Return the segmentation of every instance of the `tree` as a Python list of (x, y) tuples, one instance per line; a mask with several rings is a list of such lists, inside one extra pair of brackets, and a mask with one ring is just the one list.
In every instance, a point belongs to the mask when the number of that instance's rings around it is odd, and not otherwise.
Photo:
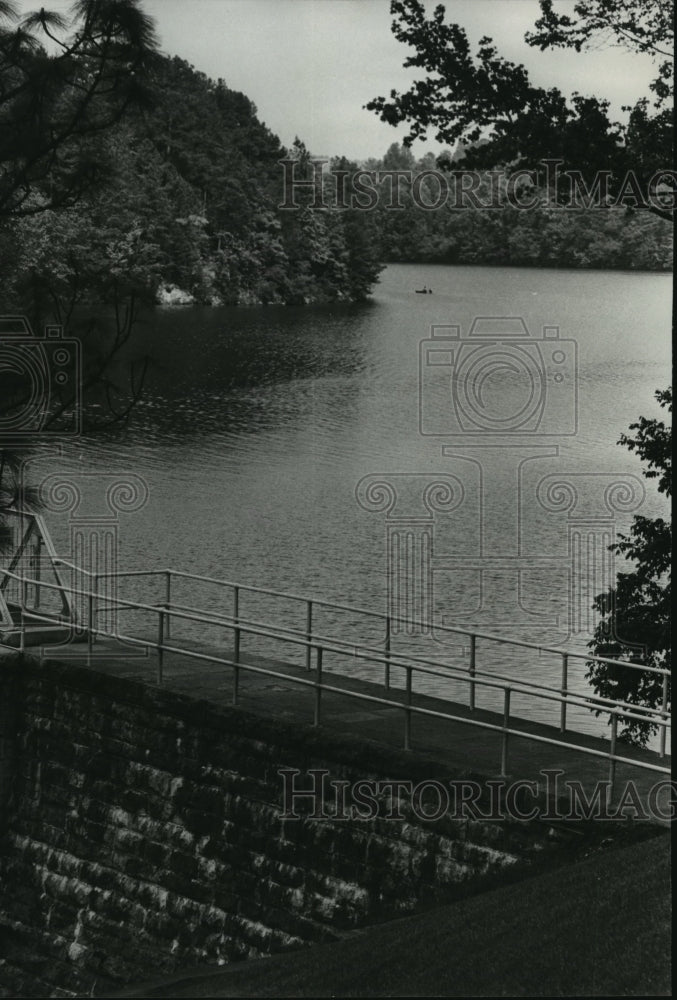
[[(648, 210), (664, 219), (672, 219), (675, 188), (672, 161), (673, 130), (669, 99), (673, 94), (672, 3), (661, 0), (579, 0), (556, 10), (552, 0), (540, 0), (540, 17), (525, 41), (541, 49), (567, 47), (575, 50), (612, 43), (649, 56), (658, 64), (658, 74), (650, 86), (654, 105), (644, 96), (629, 111), (627, 124), (611, 121), (607, 99), (574, 93), (568, 98), (557, 89), (534, 86), (525, 67), (503, 58), (489, 37), (481, 38), (475, 56), (463, 27), (445, 20), (446, 12), (440, 3), (428, 17), (423, 0), (391, 0), (392, 30), (396, 38), (414, 50), (403, 65), (423, 71), (408, 91), (375, 98), (365, 106), (389, 125), (409, 124), (408, 146), (434, 128), (436, 141), (456, 144), (457, 154), (448, 167), (531, 171), (537, 181), (548, 180), (547, 161), (556, 161), (562, 172), (553, 192), (559, 202), (575, 201), (571, 176), (575, 175), (590, 193), (604, 176), (611, 202)], [(601, 619), (590, 646), (596, 654), (615, 658), (638, 659), (622, 640), (644, 647), (649, 666), (667, 665), (671, 532), (665, 520), (636, 517), (629, 536), (622, 536), (612, 548), (635, 564), (633, 571), (620, 573), (615, 587), (594, 600)], [(662, 676), (590, 662), (588, 675), (597, 693), (623, 699), (639, 706), (656, 706), (662, 699)], [(659, 491), (671, 496), (669, 447), (671, 434), (661, 421), (642, 419), (631, 428), (637, 432), (634, 438), (623, 436), (620, 441), (648, 463), (647, 477), (658, 478)], [(624, 731), (625, 737), (643, 745), (656, 727), (651, 722), (629, 720)], [(668, 191), (667, 204), (662, 204), (650, 187), (662, 170)], [(660, 403), (671, 410), (672, 394), (670, 390), (656, 394)], [(573, 253), (590, 253), (590, 245)], [(615, 254), (623, 252), (618, 239)]]
[[(147, 250), (140, 246), (135, 228), (118, 224), (118, 231), (106, 234), (79, 205), (105, 175), (102, 138), (134, 107), (147, 106), (150, 95), (143, 78), (157, 48), (152, 20), (140, 9), (138, 0), (74, 0), (72, 21), (45, 9), (21, 18), (13, 0), (0, 0), (0, 242), (5, 266), (10, 263), (2, 291), (5, 307), (16, 314), (21, 292), (28, 292), (28, 311), (40, 325), (46, 299), (50, 300), (52, 322), (67, 323), (88, 279), (106, 274), (112, 292), (113, 330), (109, 337), (100, 324), (89, 330), (89, 347), (80, 390), (94, 390), (108, 402), (111, 419), (124, 418), (141, 390), (137, 372), (132, 371), (132, 401), (117, 407), (113, 400), (111, 374), (116, 358), (130, 337), (136, 311), (134, 294), (122, 304), (119, 293), (120, 283), (129, 283), (129, 271), (148, 267)], [(0, 448), (0, 547), (6, 539), (2, 523), (2, 510), (32, 500), (20, 476), (25, 449), (9, 446)], [(13, 368), (11, 344), (0, 377), (0, 418), (22, 413), (31, 389)], [(61, 389), (55, 380), (53, 401), (47, 422), (56, 420), (75, 403), (72, 379)], [(41, 224), (21, 235), (16, 227), (23, 222), (28, 228), (37, 215)]]
[(648, 2), (644, 0), (579, 0), (565, 13), (556, 12), (552, 0), (541, 0), (541, 17), (536, 23), (537, 31), (527, 34), (526, 41), (542, 49), (554, 47), (572, 47), (577, 51), (606, 43), (620, 46), (629, 51), (647, 53), (660, 59), (658, 77), (649, 85), (656, 96), (656, 106), (660, 107), (672, 95), (673, 28), (672, 5), (665, 2)]
[[(138, 0), (75, 0), (71, 24), (60, 14), (43, 9), (20, 19), (13, 0), (0, 0), (0, 217), (37, 213), (61, 205), (73, 204), (100, 174), (92, 140), (120, 120), (129, 108), (147, 103), (150, 95), (143, 78), (157, 46), (152, 20), (139, 7)], [(48, 53), (40, 39), (54, 50)]]
[[(12, 286), (0, 302), (27, 316), (35, 333), (40, 335), (46, 324), (56, 323), (81, 342), (81, 363), (79, 390), (83, 411), (96, 412), (99, 419), (88, 418), (88, 430), (125, 418), (141, 392), (146, 366), (131, 364), (128, 374), (118, 371), (117, 357), (128, 347), (140, 306), (152, 303), (166, 256), (161, 245), (170, 241), (171, 203), (177, 194), (171, 184), (163, 184), (151, 144), (138, 142), (129, 128), (117, 125), (102, 140), (109, 156), (115, 157), (115, 169), (106, 185), (83, 196), (76, 205), (51, 209), (13, 221), (14, 249), (9, 259)], [(20, 411), (26, 386), (18, 383), (15, 396), (4, 380), (0, 415), (12, 405)], [(72, 402), (72, 387), (68, 381), (64, 385), (50, 384), (50, 395), (56, 411)]]
[[(0, 305), (16, 314), (21, 304), (37, 326), (43, 325), (45, 304), (49, 301), (52, 322), (67, 323), (86, 284), (83, 275), (92, 276), (97, 255), (92, 253), (92, 237), (103, 233), (78, 205), (110, 171), (111, 158), (103, 138), (134, 107), (147, 105), (149, 92), (143, 79), (157, 47), (152, 20), (139, 8), (138, 0), (75, 0), (72, 21), (44, 9), (20, 19), (15, 2), (0, 0), (0, 238), (6, 270)], [(135, 312), (133, 301), (121, 310), (118, 295), (115, 302), (116, 326), (111, 348), (100, 345), (95, 359), (92, 355), (84, 387), (110, 386), (103, 377), (102, 356), (110, 362), (129, 337)], [(3, 369), (0, 399), (0, 416), (23, 408), (26, 387)], [(63, 398), (64, 390), (54, 405), (58, 412), (74, 402)], [(124, 239), (120, 241), (117, 265), (125, 254)], [(116, 277), (115, 267), (106, 267), (106, 275)], [(40, 224), (31, 228), (31, 217), (40, 217)], [(22, 221), (28, 229), (23, 233), (17, 228)]]
[[(583, 0), (565, 15), (555, 13), (551, 0), (541, 0), (541, 17), (526, 42), (542, 49), (563, 45), (579, 50), (585, 45), (608, 38), (660, 61), (659, 75), (652, 85), (656, 99), (653, 114), (645, 97), (636, 102), (625, 125), (610, 120), (608, 100), (574, 93), (567, 99), (558, 89), (534, 86), (524, 66), (502, 58), (489, 37), (483, 37), (474, 57), (464, 28), (445, 21), (445, 8), (439, 4), (428, 18), (423, 0), (391, 0), (394, 37), (415, 50), (403, 65), (425, 71), (406, 93), (391, 92), (389, 98), (377, 97), (365, 106), (390, 125), (409, 124), (410, 131), (404, 142), (409, 145), (433, 128), (438, 142), (462, 144), (464, 154), (455, 167), (480, 168), (509, 165), (515, 170), (530, 170), (542, 179), (548, 175), (543, 161), (557, 161), (561, 171), (554, 190), (559, 200), (572, 199), (570, 172), (578, 172), (588, 188), (601, 176), (606, 178), (610, 197), (634, 207), (645, 208), (664, 218), (672, 219), (672, 206), (650, 195), (650, 183), (659, 171), (669, 171), (672, 163), (672, 123), (667, 101), (672, 92), (671, 29), (670, 5), (662, 0)], [(674, 186), (669, 184), (668, 201), (674, 199)]]
[[(589, 646), (596, 655), (635, 662), (643, 662), (654, 667), (669, 667), (670, 658), (671, 580), (672, 531), (670, 523), (662, 518), (649, 518), (635, 515), (629, 535), (623, 535), (609, 548), (634, 563), (633, 570), (618, 573), (615, 587), (595, 597), (594, 606), (601, 617)], [(597, 693), (605, 697), (622, 699), (638, 706), (661, 707), (663, 697), (662, 676), (604, 663), (589, 661), (587, 675)], [(658, 492), (671, 498), (671, 429), (662, 420), (642, 418), (629, 428), (637, 433), (632, 437), (623, 434), (619, 442), (637, 454), (647, 465), (644, 474), (648, 479), (657, 479)], [(657, 725), (639, 720), (626, 720), (621, 736), (638, 745), (645, 745)], [(657, 400), (668, 412), (672, 412), (672, 388), (655, 393)], [(631, 641), (637, 651), (629, 652), (626, 643)], [(670, 688), (668, 684), (668, 707), (670, 703)]]
[[(464, 203), (463, 178), (437, 171), (435, 154), (428, 153), (418, 160), (403, 157), (398, 143), (394, 143), (382, 159), (371, 159), (369, 166), (380, 197), (373, 211), (362, 214), (375, 224), (372, 240), (384, 261), (496, 264), (538, 267), (608, 268), (670, 270), (672, 266), (672, 226), (648, 212), (628, 212), (622, 207), (593, 207), (563, 212), (537, 192), (528, 192), (533, 204), (527, 212), (515, 206), (509, 167), (479, 173), (473, 180), (473, 198)], [(395, 200), (385, 169), (402, 171), (397, 188), (398, 211), (389, 209)], [(356, 175), (357, 165), (335, 161), (330, 168)], [(463, 151), (445, 156), (452, 170), (454, 161), (463, 155)]]

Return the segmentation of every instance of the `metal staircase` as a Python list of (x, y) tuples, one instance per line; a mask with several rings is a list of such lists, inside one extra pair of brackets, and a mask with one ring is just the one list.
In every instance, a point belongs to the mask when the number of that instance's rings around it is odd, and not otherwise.
[[(58, 558), (51, 538), (43, 518), (39, 514), (17, 509), (7, 509), (2, 514), (7, 541), (0, 553), (0, 575), (0, 643), (8, 646), (58, 644), (73, 640), (77, 624), (73, 599), (58, 567)], [(30, 615), (39, 616), (39, 622)]]

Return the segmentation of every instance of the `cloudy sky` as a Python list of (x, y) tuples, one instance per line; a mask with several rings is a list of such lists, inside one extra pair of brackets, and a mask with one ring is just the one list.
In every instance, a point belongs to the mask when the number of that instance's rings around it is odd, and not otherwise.
[[(389, 0), (143, 0), (143, 8), (155, 18), (163, 52), (179, 55), (213, 78), (222, 77), (231, 88), (242, 91), (256, 103), (260, 117), (288, 146), (297, 134), (316, 155), (342, 154), (358, 159), (382, 155), (391, 143), (404, 137), (407, 128), (395, 130), (361, 108), (369, 99), (396, 89), (403, 90), (416, 74), (401, 67), (410, 50), (394, 39), (390, 30)], [(532, 27), (540, 9), (537, 0), (445, 0), (448, 16), (465, 27), (472, 42), (487, 34), (495, 40), (502, 54), (527, 66), (535, 83), (557, 86), (567, 94), (576, 91), (609, 97), (616, 117), (622, 117), (621, 106), (647, 93), (648, 84), (654, 74), (651, 59), (606, 46), (581, 54), (561, 49), (542, 53), (524, 44), (524, 33)], [(68, 6), (67, 0), (53, 0), (43, 5), (60, 10)], [(414, 146), (417, 155), (436, 147), (433, 142)], [(561, 0), (560, 7), (571, 8), (574, 0)], [(38, 3), (22, 2), (22, 8), (33, 9)]]

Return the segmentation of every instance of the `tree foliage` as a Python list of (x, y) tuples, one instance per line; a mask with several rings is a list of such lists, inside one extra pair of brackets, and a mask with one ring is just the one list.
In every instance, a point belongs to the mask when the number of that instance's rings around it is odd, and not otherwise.
[[(651, 184), (663, 170), (674, 202), (673, 133), (670, 99), (673, 93), (673, 4), (664, 0), (581, 0), (557, 7), (552, 0), (540, 0), (540, 16), (526, 42), (543, 50), (563, 46), (577, 51), (612, 44), (652, 57), (658, 72), (650, 86), (653, 101), (642, 95), (622, 123), (611, 120), (609, 101), (599, 95), (563, 94), (558, 88), (535, 86), (524, 66), (504, 58), (489, 37), (482, 37), (474, 54), (464, 27), (446, 20), (446, 9), (439, 3), (429, 15), (423, 0), (391, 0), (392, 30), (396, 39), (412, 49), (403, 65), (421, 71), (408, 90), (375, 98), (366, 105), (388, 124), (409, 126), (406, 146), (433, 131), (438, 142), (453, 145), (462, 153), (448, 167), (529, 172), (541, 184), (548, 171), (543, 161), (556, 161), (567, 181), (554, 189), (558, 202), (571, 200), (570, 174), (577, 174), (589, 190), (604, 175), (613, 202), (643, 208), (665, 219), (672, 220), (673, 208), (652, 196)], [(667, 665), (670, 598), (671, 527), (661, 518), (635, 517), (630, 533), (611, 547), (633, 564), (633, 569), (619, 574), (615, 587), (594, 600), (601, 619), (590, 646), (597, 655), (625, 659), (642, 659), (633, 651), (642, 648), (651, 666)], [(590, 661), (588, 676), (598, 693), (647, 707), (663, 703), (662, 676)], [(485, 221), (492, 213), (474, 214), (485, 247), (501, 227), (518, 254), (538, 246), (537, 261), (545, 260), (538, 237), (544, 221), (554, 244), (566, 241), (566, 215), (557, 220), (538, 204), (527, 213), (531, 220), (510, 230), (505, 211), (498, 225)], [(642, 419), (631, 428), (637, 433), (620, 441), (646, 461), (648, 478), (657, 478), (659, 491), (670, 496), (669, 431), (661, 421)], [(643, 745), (656, 726), (650, 722), (627, 720), (624, 736)], [(605, 228), (596, 241), (618, 248), (621, 231)], [(659, 403), (671, 410), (672, 397), (670, 390), (658, 394)], [(590, 256), (594, 241), (579, 249)]]
[[(93, 139), (121, 120), (129, 108), (146, 104), (149, 98), (145, 77), (157, 45), (152, 20), (142, 11), (137, 0), (75, 0), (72, 21), (44, 8), (20, 19), (15, 3), (3, 0), (0, 5), (0, 216), (31, 214), (61, 205), (73, 204), (101, 174)], [(37, 187), (42, 197), (31, 198)]]
[[(672, 225), (646, 212), (629, 213), (622, 207), (565, 208), (536, 192), (526, 192), (526, 197), (534, 202), (527, 211), (516, 206), (514, 197), (509, 197), (510, 176), (507, 170), (478, 172), (479, 183), (465, 202), (461, 178), (435, 169), (435, 158), (430, 152), (417, 161), (410, 151), (392, 143), (383, 158), (369, 160), (368, 166), (379, 194), (378, 204), (369, 215), (383, 261), (545, 267), (670, 270), (672, 266)], [(417, 186), (414, 198), (411, 179), (404, 174), (399, 181), (400, 209), (388, 209), (388, 183), (377, 180), (387, 170), (408, 170)], [(441, 206), (431, 211), (424, 206), (435, 203), (442, 190), (446, 194)], [(452, 166), (458, 161), (449, 154)], [(425, 170), (435, 172), (426, 178)]]
[[(620, 536), (611, 549), (634, 565), (631, 570), (618, 573), (615, 588), (596, 596), (594, 606), (600, 617), (590, 647), (597, 656), (646, 663), (651, 667), (670, 667), (671, 578), (672, 531), (670, 523), (664, 519), (635, 516), (629, 534)], [(661, 707), (663, 700), (663, 680), (660, 674), (645, 673), (615, 665), (589, 661), (587, 675), (597, 692), (604, 697), (621, 699), (640, 706)], [(637, 454), (646, 465), (645, 478), (657, 480), (657, 490), (668, 498), (672, 496), (671, 429), (663, 420), (642, 418), (629, 428), (635, 432), (634, 436), (623, 435), (619, 442)], [(626, 720), (622, 735), (632, 742), (645, 745), (656, 725), (638, 720)], [(672, 388), (655, 393), (657, 400), (668, 412), (672, 412)], [(667, 708), (670, 704), (670, 684), (667, 685)]]
[(4, 301), (23, 304), (36, 323), (82, 315), (82, 307), (111, 305), (133, 296), (136, 302), (153, 302), (161, 286), (176, 286), (199, 303), (226, 304), (283, 303), (362, 299), (368, 294), (381, 268), (378, 242), (370, 239), (371, 225), (365, 214), (335, 207), (314, 211), (302, 203), (298, 210), (279, 211), (283, 192), (281, 160), (286, 154), (296, 159), (301, 173), (311, 156), (299, 140), (288, 154), (277, 139), (258, 119), (255, 106), (245, 95), (229, 89), (223, 80), (213, 81), (183, 60), (156, 56), (147, 72), (147, 85), (153, 101), (149, 107), (130, 109), (123, 119), (89, 142), (101, 170), (98, 184), (82, 193), (77, 203), (49, 210), (49, 182), (37, 183), (25, 205), (41, 204), (41, 218), (13, 220)]
[(541, 16), (535, 25), (536, 31), (527, 33), (526, 42), (542, 49), (559, 47), (572, 48), (579, 52), (585, 48), (599, 48), (609, 44), (622, 47), (631, 52), (647, 53), (658, 61), (658, 77), (649, 85), (656, 96), (656, 106), (661, 106), (673, 93), (673, 72), (674, 34), (672, 5), (662, 0), (655, 2), (644, 0), (579, 0), (565, 10), (555, 8), (553, 0), (541, 0)]
[[(538, 47), (570, 46), (578, 50), (606, 33), (632, 49), (660, 59), (659, 75), (653, 86), (657, 106), (651, 114), (647, 98), (639, 99), (625, 125), (611, 120), (607, 99), (574, 93), (568, 98), (557, 88), (534, 86), (525, 67), (502, 57), (490, 37), (483, 37), (474, 55), (464, 27), (446, 21), (446, 9), (439, 4), (428, 17), (423, 0), (391, 0), (394, 37), (414, 50), (403, 65), (423, 71), (408, 91), (375, 98), (365, 106), (391, 125), (409, 124), (410, 131), (404, 142), (409, 145), (433, 128), (438, 142), (464, 145), (466, 153), (458, 166), (476, 168), (510, 165), (513, 170), (531, 170), (543, 178), (543, 161), (558, 160), (563, 173), (576, 170), (591, 181), (602, 171), (608, 171), (611, 194), (628, 193), (632, 206), (646, 208), (668, 219), (672, 212), (648, 196), (651, 179), (660, 170), (669, 170), (672, 163), (672, 112), (665, 105), (672, 91), (671, 25), (664, 0), (593, 0), (577, 3), (566, 15), (555, 11), (551, 0), (541, 0), (541, 17), (526, 41)], [(625, 178), (632, 169), (636, 183), (625, 193)], [(560, 194), (565, 199), (570, 193), (565, 185)]]
[[(121, 350), (130, 339), (137, 309), (135, 285), (152, 252), (116, 202), (100, 200), (98, 216), (92, 209), (97, 193), (111, 180), (110, 132), (134, 110), (148, 106), (147, 74), (157, 50), (153, 23), (136, 0), (74, 0), (70, 19), (44, 8), (22, 17), (13, 0), (0, 0), (0, 251), (3, 267), (0, 312), (28, 315), (39, 337), (46, 321), (63, 325), (83, 343), (83, 367), (77, 389), (107, 403), (107, 421), (123, 418), (139, 394), (143, 371), (132, 369), (121, 408), (115, 401), (114, 373)], [(33, 389), (14, 370), (10, 343), (8, 364), (3, 364), (0, 381), (0, 417), (20, 416)], [(23, 489), (19, 473), (26, 448), (4, 447), (0, 451), (0, 510), (24, 499), (16, 491)], [(43, 430), (74, 405), (74, 379), (51, 380), (49, 413), (44, 414)], [(75, 320), (75, 311), (85, 297), (97, 291), (111, 307), (109, 317), (83, 322)]]

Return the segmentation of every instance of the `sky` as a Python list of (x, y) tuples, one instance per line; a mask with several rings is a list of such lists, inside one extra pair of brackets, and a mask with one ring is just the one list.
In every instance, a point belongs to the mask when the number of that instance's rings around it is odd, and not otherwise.
[[(179, 55), (212, 78), (223, 78), (230, 88), (242, 91), (256, 104), (260, 118), (288, 147), (297, 134), (314, 155), (343, 155), (359, 160), (382, 155), (392, 142), (400, 141), (409, 130), (404, 126), (397, 129), (380, 122), (375, 114), (362, 109), (371, 98), (407, 88), (417, 71), (404, 69), (402, 63), (411, 50), (391, 36), (389, 0), (142, 0), (142, 7), (155, 18), (162, 52)], [(647, 94), (649, 81), (657, 74), (650, 58), (606, 46), (580, 54), (567, 50), (538, 51), (524, 44), (524, 33), (533, 27), (539, 12), (538, 0), (445, 0), (448, 17), (464, 26), (474, 44), (485, 34), (493, 38), (501, 54), (526, 66), (535, 84), (559, 87), (567, 95), (575, 91), (609, 98), (615, 118), (624, 118), (621, 107)], [(440, 152), (434, 141), (418, 142), (412, 148), (417, 157), (429, 150)], [(70, 6), (67, 0), (42, 1), (45, 7), (62, 11)], [(571, 8), (574, 0), (559, 0), (559, 8)], [(22, 2), (22, 9), (34, 9), (39, 3)]]

